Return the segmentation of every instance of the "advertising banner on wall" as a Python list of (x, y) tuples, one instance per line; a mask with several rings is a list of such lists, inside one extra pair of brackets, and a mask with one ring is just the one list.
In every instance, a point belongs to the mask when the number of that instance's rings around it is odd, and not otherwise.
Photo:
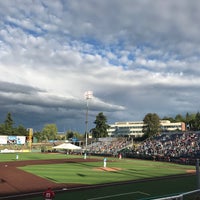
[(0, 136), (0, 144), (7, 144), (7, 136)]
[(0, 135), (0, 144), (16, 144), (20, 145), (21, 144), (25, 144), (26, 142), (26, 137), (24, 136), (10, 136)]
[(17, 136), (8, 136), (8, 144), (17, 144)]
[(17, 144), (25, 144), (26, 137), (24, 136), (17, 136)]

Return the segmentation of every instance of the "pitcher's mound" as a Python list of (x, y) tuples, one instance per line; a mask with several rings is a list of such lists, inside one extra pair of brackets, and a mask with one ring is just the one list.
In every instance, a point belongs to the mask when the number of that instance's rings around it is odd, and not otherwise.
[(122, 168), (118, 168), (112, 167), (113, 168), (109, 167), (97, 167), (99, 168), (94, 168), (95, 171), (118, 171), (122, 170)]
[(195, 173), (197, 171), (195, 170), (186, 170), (187, 173)]

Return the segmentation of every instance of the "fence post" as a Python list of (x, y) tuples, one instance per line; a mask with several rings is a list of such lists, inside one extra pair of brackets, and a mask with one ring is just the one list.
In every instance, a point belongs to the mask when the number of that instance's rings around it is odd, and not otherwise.
[(199, 159), (197, 159), (196, 164), (196, 169), (197, 183), (197, 189), (200, 189), (200, 180), (199, 167)]

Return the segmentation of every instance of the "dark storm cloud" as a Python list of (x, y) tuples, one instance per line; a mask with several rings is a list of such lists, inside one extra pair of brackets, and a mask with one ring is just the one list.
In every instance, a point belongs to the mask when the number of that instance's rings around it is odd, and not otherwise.
[(85, 126), (86, 99), (84, 99), (84, 92), (90, 90), (94, 93), (93, 99), (89, 100), (89, 114), (90, 128), (98, 112), (104, 112), (108, 118), (108, 122), (142, 120), (145, 114), (149, 112), (156, 112), (160, 117), (182, 113), (198, 111), (200, 98), (198, 94), (200, 85), (199, 75), (200, 71), (200, 40), (199, 36), (200, 30), (200, 1), (174, 0), (167, 1), (159, 0), (123, 0), (88, 0), (84, 1), (74, 0), (59, 1), (37, 0), (33, 1), (19, 0), (0, 1), (0, 103), (1, 121), (8, 112), (12, 112), (17, 123), (30, 127), (41, 129), (45, 123), (56, 123), (59, 130), (72, 129), (84, 132)]

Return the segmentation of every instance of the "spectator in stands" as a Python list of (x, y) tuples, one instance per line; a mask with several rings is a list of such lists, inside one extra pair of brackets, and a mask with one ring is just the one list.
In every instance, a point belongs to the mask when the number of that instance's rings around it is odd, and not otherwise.
[(173, 133), (163, 134), (159, 136), (153, 137), (155, 138), (150, 138), (145, 141), (139, 145), (133, 150), (133, 154), (140, 155), (144, 157), (154, 157), (160, 160), (170, 161), (175, 160), (183, 162), (188, 164), (188, 161), (194, 159), (200, 155), (200, 134), (198, 133), (186, 132), (188, 133)]
[(49, 187), (46, 191), (45, 190), (43, 194), (44, 200), (53, 200), (53, 199), (55, 196), (55, 194), (53, 190)]

